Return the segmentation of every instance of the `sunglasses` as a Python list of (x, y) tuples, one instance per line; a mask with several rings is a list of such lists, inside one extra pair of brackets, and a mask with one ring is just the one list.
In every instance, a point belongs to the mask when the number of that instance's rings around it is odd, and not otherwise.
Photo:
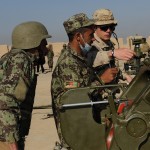
[(113, 25), (101, 25), (97, 27), (99, 28), (103, 31), (106, 32), (109, 28), (112, 32), (113, 30), (114, 32), (116, 25), (112, 24)]

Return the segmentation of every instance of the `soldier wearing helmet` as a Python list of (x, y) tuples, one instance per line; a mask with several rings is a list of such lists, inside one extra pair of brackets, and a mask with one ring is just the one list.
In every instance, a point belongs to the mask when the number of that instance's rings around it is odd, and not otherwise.
[(64, 43), (62, 47), (61, 53), (63, 53), (67, 48), (68, 44)]
[[(92, 43), (94, 39), (93, 35), (94, 31), (93, 27), (94, 23), (93, 20), (89, 19), (84, 13), (80, 13), (70, 17), (68, 20), (63, 23), (65, 29), (67, 33), (69, 40), (68, 46), (66, 47), (65, 51), (63, 51), (58, 59), (57, 64), (53, 72), (52, 77), (51, 87), (52, 101), (52, 105), (56, 126), (61, 144), (57, 144), (55, 149), (71, 149), (70, 145), (67, 144), (62, 134), (59, 115), (60, 111), (59, 107), (61, 103), (61, 95), (65, 93), (68, 89), (82, 87), (84, 87), (96, 84), (100, 85), (99, 81), (100, 79), (97, 79), (92, 69), (87, 65), (85, 56), (88, 51), (90, 50), (91, 46)], [(101, 78), (103, 80), (105, 80), (105, 82), (112, 80), (112, 76), (118, 72), (114, 68), (113, 73), (108, 72), (102, 75)]]
[(1, 66), (2, 74), (0, 92), (0, 104), (1, 102), (0, 117), (1, 126), (0, 133), (1, 131), (0, 140), (0, 149), (11, 149), (20, 150), (24, 149), (24, 140), (26, 135), (28, 135), (30, 125), (32, 109), (33, 105), (36, 86), (37, 76), (35, 73), (35, 65), (37, 61), (41, 56), (45, 52), (47, 43), (46, 38), (52, 37), (48, 33), (47, 29), (45, 27), (42, 23), (34, 21), (30, 21), (28, 22), (24, 22), (18, 25), (13, 29), (12, 36), (12, 49), (5, 55), (1, 59)]
[[(98, 68), (98, 66), (103, 66), (103, 68), (105, 68), (104, 65), (108, 64), (108, 66), (113, 66), (113, 65), (109, 63), (113, 61), (110, 60), (115, 60), (115, 62), (118, 62), (118, 60), (121, 60), (126, 61), (131, 59), (134, 55), (134, 51), (130, 49), (126, 48), (120, 48), (119, 45), (118, 41), (117, 36), (114, 32), (117, 25), (117, 21), (114, 17), (112, 12), (108, 9), (98, 9), (100, 10), (96, 10), (93, 14), (93, 18), (95, 21), (95, 34), (94, 32), (95, 41), (93, 42), (91, 51), (89, 52), (87, 56), (88, 60), (88, 64), (94, 67), (94, 68)], [(113, 34), (118, 44), (118, 48), (115, 48), (115, 44), (110, 39)], [(128, 82), (130, 82), (132, 78), (131, 79), (128, 75), (124, 74), (123, 79), (128, 79)], [(118, 67), (118, 63), (116, 64)]]
[(63, 44), (63, 49), (66, 49), (67, 45), (65, 44)]
[(47, 52), (46, 56), (47, 54), (48, 65), (50, 72), (52, 71), (53, 67), (53, 56), (54, 58), (53, 45), (51, 44), (50, 43), (47, 47)]

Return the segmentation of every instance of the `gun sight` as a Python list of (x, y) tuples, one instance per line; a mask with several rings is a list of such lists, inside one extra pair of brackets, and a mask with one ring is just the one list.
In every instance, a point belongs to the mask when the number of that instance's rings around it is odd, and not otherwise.
[(141, 43), (146, 43), (146, 38), (142, 38), (138, 39), (132, 39), (132, 44), (134, 45), (143, 44)]

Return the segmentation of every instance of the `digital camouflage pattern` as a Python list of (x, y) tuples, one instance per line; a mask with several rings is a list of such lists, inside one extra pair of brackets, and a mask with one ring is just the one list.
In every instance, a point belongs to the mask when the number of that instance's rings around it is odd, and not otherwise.
[(93, 70), (90, 69), (92, 68), (87, 67), (87, 65), (84, 57), (78, 55), (75, 51), (68, 47), (67, 48), (63, 53), (62, 52), (58, 60), (55, 68), (52, 75), (51, 90), (52, 98), (53, 114), (54, 112), (55, 121), (57, 128), (59, 137), (62, 144), (62, 145), (66, 147), (66, 145), (65, 141), (64, 141), (61, 133), (59, 115), (59, 106), (61, 103), (60, 98), (63, 93), (70, 88), (84, 87), (89, 86), (92, 84), (98, 85), (99, 83), (98, 81), (92, 80), (93, 76)]
[(84, 27), (89, 26), (94, 24), (93, 20), (91, 20), (85, 15), (87, 14), (81, 13), (74, 15), (68, 19), (68, 20), (63, 23), (65, 29), (67, 33), (70, 33), (82, 27)]
[(93, 18), (95, 22), (95, 25), (100, 25), (113, 24), (117, 24), (117, 20), (115, 20), (112, 12), (108, 9), (98, 9), (100, 10), (96, 10), (93, 15)]
[(21, 116), (20, 106), (25, 99), (28, 99), (27, 94), (33, 81), (35, 77), (33, 64), (32, 60), (32, 56), (22, 50), (14, 49), (12, 49), (12, 50), (3, 56), (0, 61), (0, 74), (1, 78), (0, 83), (1, 84), (0, 89), (0, 140), (12, 143), (18, 141), (20, 137), (19, 136), (19, 131), (20, 125), (19, 127)]
[(63, 44), (63, 49), (66, 49), (67, 47), (67, 45), (65, 44)]
[(19, 118), (18, 120), (19, 115), (18, 118), (14, 113), (13, 111), (13, 114), (11, 110), (0, 110), (0, 141), (9, 142), (13, 142), (18, 141), (19, 137), (19, 126), (16, 126), (16, 124), (19, 124)]
[(63, 47), (60, 54), (61, 56), (61, 52), (62, 53), (66, 50), (67, 50), (68, 45), (67, 44), (63, 44)]

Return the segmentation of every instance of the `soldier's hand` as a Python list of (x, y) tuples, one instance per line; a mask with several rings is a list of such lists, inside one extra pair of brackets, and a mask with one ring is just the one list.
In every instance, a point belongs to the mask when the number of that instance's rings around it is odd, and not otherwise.
[(125, 80), (129, 83), (132, 81), (133, 77), (129, 76), (131, 75), (125, 74), (124, 75)]
[(135, 52), (133, 50), (126, 48), (122, 48), (118, 49), (115, 49), (114, 52), (114, 57), (121, 60), (126, 60), (126, 61), (131, 59), (135, 56)]
[(117, 75), (118, 71), (118, 69), (116, 68), (109, 68), (106, 70), (105, 71), (100, 77), (101, 79), (104, 83), (109, 83), (115, 79)]

